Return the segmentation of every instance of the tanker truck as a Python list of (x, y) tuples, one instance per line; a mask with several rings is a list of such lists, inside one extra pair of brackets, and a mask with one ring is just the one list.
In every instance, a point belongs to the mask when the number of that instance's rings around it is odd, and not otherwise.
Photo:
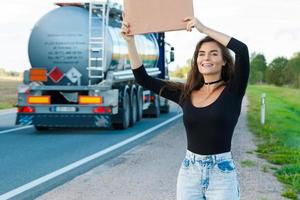
[[(69, 127), (80, 127), (91, 128), (100, 127), (122, 129), (132, 126), (145, 116), (157, 117), (162, 113), (169, 113), (169, 104), (167, 100), (140, 86), (136, 83), (131, 69), (125, 40), (121, 37), (120, 32), (122, 17), (122, 5), (105, 1), (82, 3), (56, 3), (57, 7), (45, 15), (36, 23), (31, 32), (28, 47), (28, 53), (30, 64), (30, 69), (25, 71), (23, 84), (18, 87), (18, 95), (16, 124), (23, 125), (32, 125), (39, 131), (46, 130), (50, 128)], [(164, 33), (152, 33), (148, 34), (135, 36), (136, 45), (145, 67), (149, 75), (163, 79), (169, 79), (168, 72), (168, 64), (174, 60), (174, 48), (166, 42)]]

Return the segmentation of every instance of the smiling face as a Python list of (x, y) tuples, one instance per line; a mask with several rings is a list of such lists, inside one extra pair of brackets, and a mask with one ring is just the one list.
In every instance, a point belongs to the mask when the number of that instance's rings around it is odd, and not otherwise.
[(197, 58), (197, 64), (199, 72), (204, 75), (216, 75), (220, 77), (221, 77), (221, 74), (222, 68), (225, 64), (225, 62), (222, 55), (221, 49), (216, 42), (210, 41), (212, 42), (206, 42), (202, 44), (199, 50)]

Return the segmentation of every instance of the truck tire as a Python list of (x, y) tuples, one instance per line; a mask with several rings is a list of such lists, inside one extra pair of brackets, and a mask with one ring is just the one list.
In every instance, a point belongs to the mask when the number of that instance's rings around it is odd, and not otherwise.
[(169, 105), (165, 105), (165, 106), (160, 108), (160, 112), (166, 114), (170, 112), (170, 106)]
[(159, 99), (158, 95), (155, 95), (155, 99), (153, 107), (153, 115), (151, 115), (155, 118), (158, 118), (160, 114), (160, 106)]
[(154, 95), (154, 99), (152, 103), (151, 101), (151, 106), (150, 104), (149, 108), (144, 111), (144, 116), (147, 117), (158, 118), (160, 114), (160, 105), (159, 98), (157, 94), (152, 94)]
[[(164, 103), (163, 105), (160, 105), (160, 113), (169, 113), (170, 111), (170, 106), (168, 102), (168, 100), (164, 99), (163, 102), (164, 100), (163, 104)], [(160, 103), (162, 104), (162, 102)]]
[(130, 106), (130, 121), (129, 126), (133, 126), (136, 123), (137, 119), (137, 109), (138, 111), (137, 104), (137, 96), (135, 90), (133, 90), (131, 91)]
[(130, 119), (130, 100), (129, 95), (127, 91), (125, 91), (122, 96), (121, 103), (121, 109), (119, 109), (120, 120), (119, 122), (115, 122), (113, 123), (113, 127), (116, 129), (125, 129), (129, 127)]
[(140, 121), (142, 119), (143, 113), (143, 101), (144, 103), (143, 96), (143, 88), (140, 86), (139, 85), (137, 92), (137, 121)]

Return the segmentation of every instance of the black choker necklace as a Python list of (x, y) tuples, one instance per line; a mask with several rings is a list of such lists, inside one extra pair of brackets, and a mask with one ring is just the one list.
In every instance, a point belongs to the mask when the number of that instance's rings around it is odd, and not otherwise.
[(223, 80), (221, 79), (219, 79), (219, 80), (211, 82), (204, 82), (205, 85), (208, 85), (220, 82)]

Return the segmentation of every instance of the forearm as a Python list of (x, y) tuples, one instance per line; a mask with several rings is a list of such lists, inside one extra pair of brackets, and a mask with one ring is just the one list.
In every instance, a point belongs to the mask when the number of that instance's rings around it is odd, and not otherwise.
[(199, 31), (214, 39), (219, 42), (226, 47), (228, 44), (231, 38), (231, 37), (225, 34), (214, 30), (210, 28), (205, 26), (205, 27), (201, 29), (203, 30), (200, 30), (197, 28)]
[(249, 76), (250, 68), (249, 58), (249, 54), (247, 45), (240, 41), (234, 38), (232, 38), (229, 43), (227, 47), (228, 48), (232, 50), (235, 54), (235, 59), (234, 76), (231, 82), (230, 87), (233, 92), (239, 96), (242, 97), (245, 93)]
[(127, 42), (128, 48), (128, 52), (131, 65), (131, 68), (134, 69), (135, 69), (139, 68), (142, 64), (142, 62), (138, 54), (134, 39), (132, 40)]

